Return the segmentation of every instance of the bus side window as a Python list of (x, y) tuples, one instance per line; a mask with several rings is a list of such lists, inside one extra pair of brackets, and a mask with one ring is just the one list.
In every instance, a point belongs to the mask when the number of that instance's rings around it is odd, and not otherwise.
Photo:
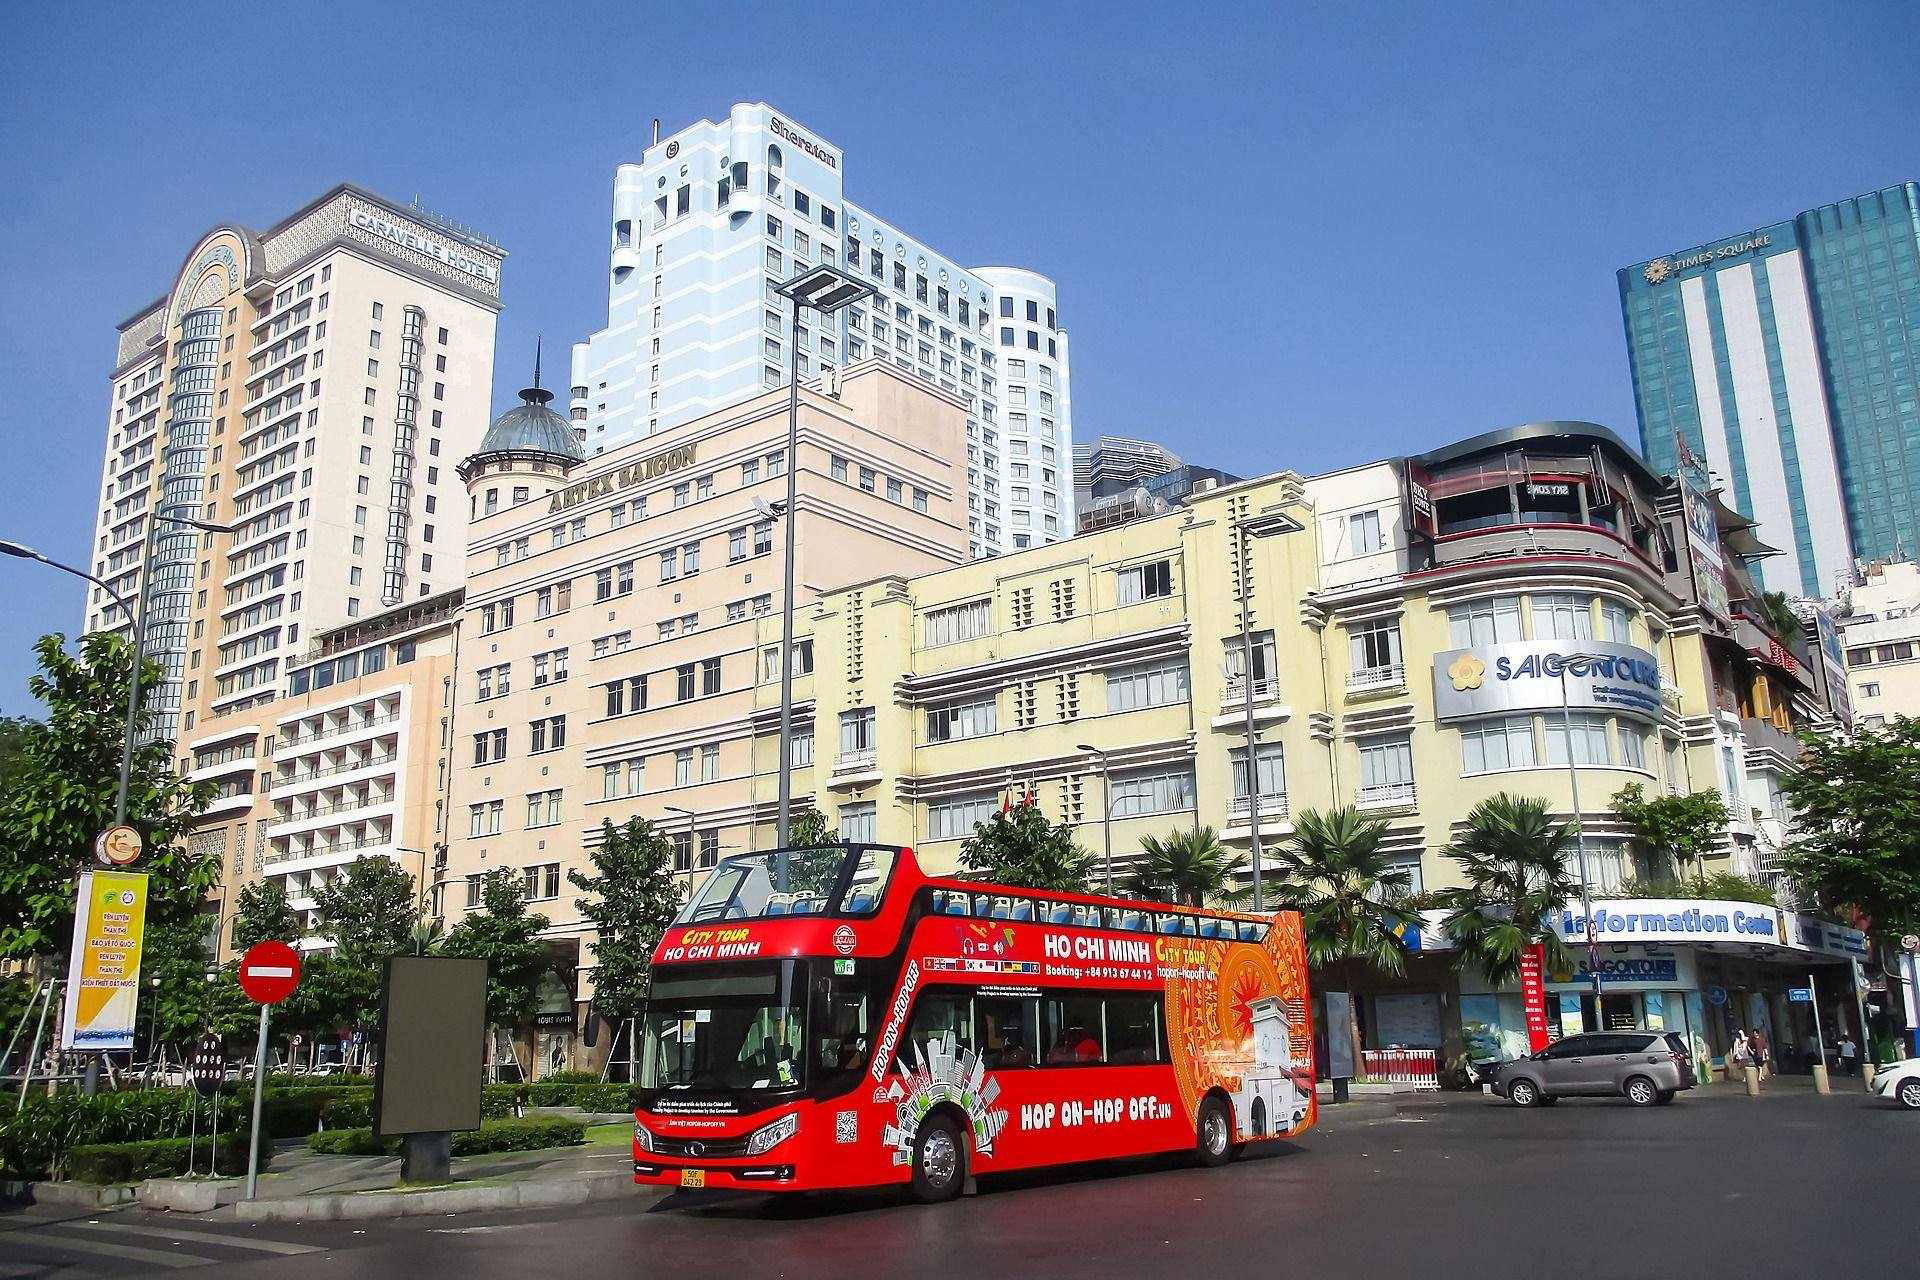
[(1196, 920), (1193, 916), (1183, 915), (1178, 917), (1179, 925), (1179, 931), (1183, 936), (1192, 937), (1197, 935), (1197, 925)]
[(1072, 910), (1072, 925), (1086, 927), (1099, 927), (1098, 908), (1091, 908), (1081, 905), (1075, 905)]
[(974, 1001), (974, 1025), (978, 1038), (977, 1050), (988, 1067), (995, 1070), (1033, 1066), (1039, 1059), (1039, 999), (1032, 997), (977, 995)]
[(986, 914), (989, 919), (1004, 920), (1012, 918), (1013, 910), (1011, 899), (1003, 896), (997, 896), (992, 899)]
[(1101, 1037), (1102, 1005), (1099, 996), (1057, 996), (1047, 998), (1044, 1005), (1047, 1051), (1045, 1060), (1048, 1065), (1099, 1065), (1106, 1059)]
[(970, 902), (968, 893), (956, 891), (944, 891), (944, 904), (937, 904), (937, 909), (943, 914), (954, 916), (966, 916), (970, 914)]
[(1157, 932), (1163, 935), (1178, 934), (1180, 926), (1180, 916), (1169, 914), (1164, 914), (1158, 917), (1158, 925)]
[(1144, 913), (1137, 911), (1127, 911), (1123, 913), (1118, 927), (1124, 930), (1138, 932), (1144, 930), (1146, 918)]
[(1068, 924), (1071, 920), (1073, 909), (1070, 904), (1062, 903), (1051, 903), (1047, 911), (1047, 923), (1057, 925)]
[(940, 1043), (951, 1033), (956, 1049), (967, 1048), (972, 1042), (972, 1028), (969, 1014), (970, 998), (965, 992), (931, 991), (922, 995), (916, 1004), (907, 1036), (900, 1045), (898, 1055), (900, 1062), (912, 1064), (925, 1054), (928, 1043)]
[(1264, 931), (1262, 926), (1255, 922), (1241, 921), (1238, 925), (1239, 937), (1241, 941), (1254, 942), (1260, 941)]
[(1199, 937), (1206, 939), (1219, 938), (1221, 921), (1209, 918), (1200, 921), (1199, 928)]
[(1165, 1061), (1164, 1040), (1161, 1034), (1160, 997), (1151, 995), (1110, 995), (1104, 998), (1107, 1060), (1116, 1064), (1143, 1064)]
[(1033, 902), (1023, 899), (1013, 903), (1012, 919), (1021, 922), (1029, 922), (1035, 919), (1035, 907)]

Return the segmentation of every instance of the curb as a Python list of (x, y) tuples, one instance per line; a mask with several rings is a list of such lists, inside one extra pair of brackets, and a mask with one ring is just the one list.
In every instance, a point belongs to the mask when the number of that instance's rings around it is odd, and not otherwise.
[(634, 1193), (636, 1187), (629, 1172), (622, 1172), (498, 1185), (454, 1187), (414, 1191), (394, 1191), (305, 1196), (238, 1202), (233, 1206), (237, 1220), (259, 1222), (340, 1221), (560, 1206), (621, 1198)]
[(22, 1203), (71, 1206), (85, 1208), (103, 1208), (129, 1203), (135, 1199), (137, 1189), (132, 1185), (99, 1185), (44, 1181), (38, 1182), (0, 1181), (0, 1200)]
[(236, 1203), (243, 1192), (244, 1180), (239, 1178), (213, 1179), (155, 1178), (142, 1181), (135, 1190), (135, 1197), (142, 1208), (185, 1213), (203, 1213), (212, 1211), (223, 1203)]

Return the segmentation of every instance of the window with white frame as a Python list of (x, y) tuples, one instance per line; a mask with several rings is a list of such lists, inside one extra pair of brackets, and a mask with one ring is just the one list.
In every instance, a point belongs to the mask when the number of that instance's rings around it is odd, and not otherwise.
[[(1587, 838), (1584, 843), (1585, 879), (1589, 892), (1605, 895), (1616, 894), (1630, 877), (1630, 862), (1623, 842), (1616, 840)], [(1571, 847), (1566, 854), (1568, 868), (1577, 878), (1581, 872), (1580, 850)]]
[(842, 841), (854, 843), (873, 843), (876, 838), (877, 805), (872, 802), (845, 804), (839, 809), (839, 834)]
[(927, 739), (932, 742), (946, 742), (986, 736), (997, 732), (997, 702), (994, 695), (928, 709), (927, 714)]
[(840, 713), (840, 755), (850, 755), (874, 751), (875, 709), (871, 707), (864, 707)]
[(1170, 813), (1193, 809), (1195, 801), (1194, 773), (1189, 769), (1141, 775), (1135, 775), (1114, 779), (1112, 785), (1112, 815), (1117, 818)]
[[(1283, 745), (1279, 743), (1260, 744), (1256, 757), (1256, 780), (1263, 805), (1286, 795), (1286, 782)], [(1233, 786), (1232, 798), (1243, 803), (1248, 797), (1246, 766), (1246, 747), (1238, 747), (1230, 752)]]
[(1360, 679), (1380, 679), (1402, 670), (1401, 634), (1397, 620), (1376, 620), (1349, 625), (1351, 674)]
[(1172, 593), (1171, 560), (1160, 560), (1145, 564), (1126, 567), (1117, 571), (1117, 604), (1126, 605), (1150, 599), (1171, 597)]
[(561, 822), (562, 790), (555, 789), (529, 793), (526, 797), (527, 805), (525, 825), (528, 829), (557, 825)]
[(1601, 631), (1600, 638), (1615, 643), (1628, 644), (1632, 642), (1631, 623), (1632, 611), (1620, 601), (1601, 599), (1599, 603)]
[(1577, 594), (1552, 593), (1532, 596), (1533, 636), (1537, 639), (1570, 640), (1591, 640), (1593, 636), (1591, 597)]
[(1112, 671), (1106, 675), (1108, 712), (1120, 712), (1185, 702), (1190, 694), (1189, 668), (1185, 661), (1177, 659)]
[(928, 838), (932, 840), (960, 839), (972, 836), (976, 824), (990, 820), (998, 806), (997, 796), (990, 793), (930, 804)]
[(1411, 798), (1414, 792), (1414, 777), (1410, 738), (1400, 737), (1363, 740), (1359, 745), (1360, 781), (1360, 799), (1370, 801), (1387, 801)]
[(523, 890), (525, 901), (538, 901), (558, 898), (560, 893), (560, 864), (555, 862), (527, 866), (524, 870)]
[(1518, 641), (1524, 639), (1520, 601), (1518, 596), (1497, 596), (1454, 606), (1449, 609), (1450, 646), (1456, 648)]
[(1349, 546), (1350, 553), (1354, 555), (1368, 554), (1381, 550), (1384, 546), (1380, 512), (1374, 510), (1349, 514), (1348, 518)]
[(1512, 716), (1461, 725), (1462, 775), (1469, 775), (1510, 769), (1531, 768), (1537, 764), (1532, 716)]
[(1566, 766), (1568, 762), (1568, 719), (1571, 727), (1573, 764), (1581, 766), (1604, 766), (1612, 763), (1606, 716), (1576, 713), (1568, 717), (1550, 712), (1545, 718), (1547, 758), (1550, 765)]
[(1640, 726), (1630, 721), (1622, 719), (1615, 722), (1619, 748), (1619, 764), (1637, 770), (1647, 770), (1645, 735)]
[(984, 599), (927, 611), (923, 617), (923, 647), (932, 648), (978, 638), (988, 634), (990, 626), (990, 601)]
[(1417, 852), (1388, 854), (1385, 859), (1387, 874), (1402, 877), (1396, 892), (1398, 896), (1409, 896), (1424, 893), (1424, 879), (1421, 854)]

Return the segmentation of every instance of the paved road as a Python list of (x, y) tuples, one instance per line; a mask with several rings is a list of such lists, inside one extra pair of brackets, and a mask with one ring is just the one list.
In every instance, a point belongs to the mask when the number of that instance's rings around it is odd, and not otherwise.
[(932, 1209), (877, 1195), (776, 1199), (677, 1194), (663, 1200), (489, 1216), (251, 1227), (120, 1212), (53, 1223), (38, 1215), (0, 1214), (0, 1278), (157, 1273), (163, 1255), (175, 1268), (219, 1266), (219, 1274), (284, 1279), (448, 1275), (464, 1280), (592, 1275), (770, 1277), (1091, 1277), (1144, 1276), (1513, 1277), (1684, 1274), (1756, 1278), (1918, 1273), (1920, 1115), (1881, 1109), (1859, 1095), (1770, 1097), (1756, 1103), (1722, 1087), (1653, 1111), (1582, 1100), (1528, 1113), (1480, 1096), (1452, 1096), (1392, 1118), (1335, 1117), (1294, 1147), (1212, 1171), (1162, 1161), (1085, 1168), (988, 1184), (982, 1195)]

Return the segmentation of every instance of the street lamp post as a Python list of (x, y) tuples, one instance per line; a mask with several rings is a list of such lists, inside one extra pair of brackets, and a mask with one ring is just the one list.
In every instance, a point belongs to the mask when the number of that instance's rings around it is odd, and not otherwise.
[(1569, 698), (1565, 666), (1562, 662), (1559, 673), (1564, 741), (1575, 826), (1577, 861), (1581, 884), (1581, 898), (1583, 910), (1596, 1025), (1601, 1021), (1601, 980), (1598, 959), (1598, 946), (1591, 902), (1584, 832), (1584, 822), (1578, 787), (1578, 775), (1575, 763)]
[(1110, 769), (1107, 751), (1088, 744), (1079, 744), (1078, 749), (1095, 755), (1099, 758), (1103, 784), (1103, 835), (1105, 855), (1104, 879), (1107, 895), (1113, 894), (1113, 877), (1111, 823), (1112, 802)]
[(1245, 772), (1254, 908), (1256, 913), (1264, 912), (1262, 853), (1259, 821), (1260, 797), (1257, 769), (1257, 739), (1253, 669), (1253, 643), (1250, 620), (1250, 595), (1252, 583), (1251, 540), (1300, 530), (1304, 527), (1288, 516), (1270, 511), (1257, 516), (1240, 518), (1233, 526), (1241, 557), (1239, 618), (1241, 637), (1243, 701), (1246, 743)]
[[(795, 544), (798, 460), (799, 356), (800, 321), (803, 308), (810, 308), (824, 317), (874, 293), (874, 287), (826, 262), (790, 279), (776, 290), (793, 304), (789, 353), (788, 424), (785, 455), (786, 493), (783, 520), (784, 555), (782, 607), (782, 631), (776, 848), (784, 849), (788, 845), (791, 803), (792, 722), (792, 682), (796, 548)], [(785, 892), (786, 866), (783, 858), (779, 864), (780, 890)]]

